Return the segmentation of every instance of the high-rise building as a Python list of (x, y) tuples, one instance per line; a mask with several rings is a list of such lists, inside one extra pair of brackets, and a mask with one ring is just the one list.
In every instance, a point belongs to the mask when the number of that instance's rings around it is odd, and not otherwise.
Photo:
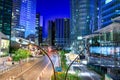
[(13, 0), (12, 13), (12, 20), (11, 33), (11, 37), (18, 37), (25, 36), (23, 35), (25, 34), (19, 35), (23, 32), (19, 30), (19, 22), (20, 18), (21, 4), (22, 0)]
[(13, 6), (12, 10), (13, 8), (12, 15), (12, 29), (11, 34), (12, 32), (12, 37), (20, 37), (24, 38), (31, 34), (35, 34), (35, 30), (36, 22), (35, 24), (36, 20), (36, 0), (13, 0)]
[[(26, 29), (25, 30), (25, 37), (26, 37), (30, 34), (35, 34), (36, 18), (36, 0), (22, 0), (21, 8), (20, 15), (20, 27), (19, 25), (20, 29)], [(21, 27), (22, 27), (23, 28), (21, 28)]]
[(104, 27), (107, 26), (112, 23), (112, 19), (116, 18), (116, 17), (120, 16), (120, 0), (101, 0), (100, 5), (100, 17), (99, 21), (101, 22), (98, 22), (102, 25), (99, 25), (99, 29)]
[(98, 9), (98, 0), (71, 0), (70, 5), (71, 3), (71, 15), (70, 24), (71, 22), (70, 27), (71, 25), (70, 29), (71, 35), (71, 40), (75, 40), (79, 37), (81, 36), (82, 37), (91, 33), (97, 29), (97, 25), (98, 17), (97, 19)]
[(55, 22), (51, 20), (52, 21), (48, 21), (48, 43), (50, 46), (54, 46), (55, 44)]
[[(70, 19), (61, 19), (57, 18), (59, 19), (55, 19), (55, 35), (56, 33), (55, 38), (55, 45), (63, 47), (65, 44), (65, 43), (69, 42), (66, 40), (69, 40), (69, 35), (70, 31), (69, 33), (70, 26), (69, 23), (70, 25), (69, 20)], [(67, 33), (67, 31), (68, 31), (68, 32)]]
[(43, 41), (43, 36), (42, 38), (43, 34), (43, 29), (40, 25), (39, 29), (38, 40), (39, 45), (41, 45)]
[(11, 25), (12, 11), (12, 0), (0, 0), (0, 32), (1, 32), (8, 36), (9, 39), (11, 35)]
[(35, 33), (36, 38), (35, 39), (35, 43), (40, 46), (40, 45), (42, 42), (42, 31), (43, 33), (42, 28), (41, 22), (42, 23), (41, 21), (42, 19), (40, 15), (41, 14), (36, 14), (36, 29), (35, 27), (36, 31), (36, 35)]
[(36, 28), (34, 29), (36, 29), (35, 33), (36, 31), (35, 37), (36, 35), (35, 41), (36, 45), (39, 45), (39, 38), (38, 40), (39, 36), (39, 32), (40, 22), (40, 14), (36, 14)]
[(70, 37), (70, 20), (68, 19), (64, 19), (64, 45), (69, 46), (70, 40), (69, 41)]

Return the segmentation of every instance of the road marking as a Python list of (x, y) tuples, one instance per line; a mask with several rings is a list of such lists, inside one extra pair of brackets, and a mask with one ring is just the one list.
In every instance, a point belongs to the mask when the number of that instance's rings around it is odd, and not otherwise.
[[(43, 75), (50, 63), (50, 60), (45, 67), (39, 74), (40, 74), (37, 79), (37, 80), (42, 80), (42, 77)], [(39, 79), (39, 78), (40, 78), (41, 79)]]
[(50, 76), (51, 74), (50, 79), (51, 80), (51, 77), (53, 73), (53, 71), (52, 69)]
[(39, 60), (36, 62), (31, 66), (27, 69), (22, 72), (15, 77), (16, 78), (20, 76), (29, 70), (35, 65), (39, 62)]

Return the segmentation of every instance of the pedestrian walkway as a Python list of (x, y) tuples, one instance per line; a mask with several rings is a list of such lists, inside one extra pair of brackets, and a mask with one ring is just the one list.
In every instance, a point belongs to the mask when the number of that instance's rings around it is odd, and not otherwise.
[[(0, 74), (4, 73), (5, 72), (9, 69), (13, 67), (12, 62), (10, 61), (8, 61), (8, 57), (9, 59), (8, 55), (7, 57), (0, 57)], [(15, 65), (14, 64), (14, 66), (15, 66)]]

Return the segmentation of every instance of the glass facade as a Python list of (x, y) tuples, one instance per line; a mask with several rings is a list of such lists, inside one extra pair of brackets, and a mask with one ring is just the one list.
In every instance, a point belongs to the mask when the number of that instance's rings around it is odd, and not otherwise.
[(11, 23), (12, 9), (12, 0), (0, 0), (0, 32), (4, 33), (6, 35), (10, 38), (11, 34)]
[(25, 29), (25, 37), (26, 37), (30, 34), (35, 34), (36, 20), (36, 0), (22, 0), (21, 8), (20, 15), (20, 25), (24, 27)]
[(48, 22), (48, 41), (50, 46), (54, 46), (55, 44), (54, 45), (55, 41), (55, 22), (51, 20), (49, 21)]
[(70, 20), (71, 24), (69, 25), (71, 26), (70, 30), (71, 28), (71, 33), (72, 39), (77, 39), (77, 37), (82, 36), (83, 36), (87, 35), (91, 33), (97, 29), (97, 25), (98, 17), (97, 19), (98, 11), (98, 7), (97, 9), (98, 5), (98, 1), (96, 0), (71, 0), (71, 22)]
[(19, 24), (20, 16), (21, 4), (22, 0), (13, 0), (12, 13), (12, 21), (11, 34), (12, 37), (23, 37), (21, 35), (25, 36), (24, 35), (23, 33), (24, 32), (20, 31), (19, 27), (20, 25)]
[(69, 23), (70, 25), (69, 20), (70, 19), (56, 19), (55, 22), (55, 28), (56, 26), (55, 32), (56, 36), (55, 34), (55, 39), (56, 43), (55, 41), (56, 45), (60, 46), (64, 46), (65, 45), (65, 41), (66, 43), (69, 37), (69, 32), (66, 31), (69, 31), (70, 27)]
[[(106, 26), (107, 26), (112, 23), (112, 19), (114, 19), (116, 17), (120, 16), (120, 0), (101, 0), (100, 6), (101, 4), (100, 8), (102, 9), (100, 9), (101, 15), (100, 13), (101, 17), (101, 26), (100, 24), (101, 27), (99, 28), (102, 28)], [(107, 2), (107, 3), (106, 4), (106, 2)]]

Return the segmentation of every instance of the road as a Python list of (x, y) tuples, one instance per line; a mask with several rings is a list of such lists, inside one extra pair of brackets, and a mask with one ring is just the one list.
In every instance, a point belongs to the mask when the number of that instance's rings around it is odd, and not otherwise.
[(2, 74), (0, 74), (0, 80), (9, 80), (11, 77), (16, 76), (28, 67), (37, 62), (38, 60), (34, 61), (32, 61), (25, 63), (24, 63), (20, 65), (15, 66), (13, 69), (9, 70)]
[(81, 66), (74, 68), (80, 71), (78, 74), (78, 77), (79, 75), (82, 79), (83, 80), (100, 80), (100, 76), (96, 73), (93, 71), (88, 70), (86, 66), (82, 64), (79, 65)]
[[(53, 73), (53, 69), (51, 64), (47, 56), (42, 57), (44, 58), (40, 58), (37, 62), (36, 60), (36, 64), (35, 62), (31, 62), (24, 64), (20, 65), (15, 68), (0, 75), (0, 80), (11, 80), (10, 78), (12, 77), (16, 79), (12, 79), (15, 80), (50, 80), (51, 77)], [(51, 58), (54, 64), (58, 63), (56, 61), (57, 58), (53, 56), (51, 56)], [(30, 67), (29, 68), (30, 65), (34, 65)]]

